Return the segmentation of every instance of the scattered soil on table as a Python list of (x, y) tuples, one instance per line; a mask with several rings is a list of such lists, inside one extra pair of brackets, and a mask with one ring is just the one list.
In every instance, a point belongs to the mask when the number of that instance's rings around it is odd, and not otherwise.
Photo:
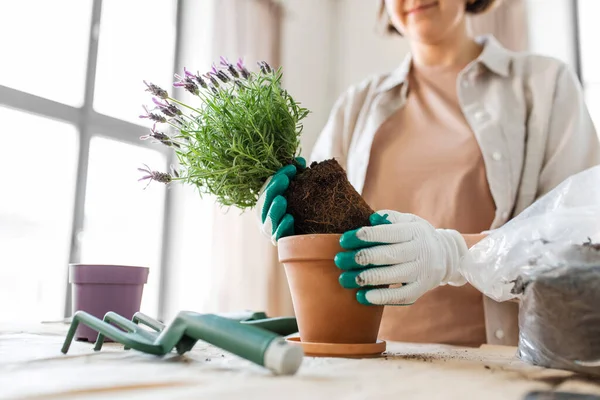
[(423, 362), (427, 362), (431, 363), (435, 361), (441, 362), (454, 361), (462, 361), (483, 362), (483, 359), (475, 356), (469, 356), (461, 354), (408, 354), (404, 355), (390, 355), (385, 359), (391, 358), (397, 360), (414, 360)]
[(370, 225), (369, 217), (374, 212), (349, 182), (345, 171), (335, 159), (331, 159), (320, 162), (314, 162), (307, 168), (293, 178), (284, 196), (287, 200), (287, 210), (294, 218), (294, 226), (295, 234), (341, 234), (347, 231)]

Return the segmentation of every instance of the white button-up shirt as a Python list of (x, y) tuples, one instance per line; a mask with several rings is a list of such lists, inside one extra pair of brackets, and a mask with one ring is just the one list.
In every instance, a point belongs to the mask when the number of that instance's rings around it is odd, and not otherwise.
[[(461, 108), (481, 148), (491, 192), (497, 209), (491, 229), (497, 228), (571, 175), (600, 163), (600, 145), (597, 134), (585, 104), (579, 81), (564, 62), (545, 56), (511, 52), (503, 47), (491, 36), (484, 36), (477, 39), (484, 46), (482, 54), (459, 73), (457, 91)], [(361, 193), (363, 188), (374, 135), (383, 122), (405, 104), (408, 86), (407, 75), (411, 62), (410, 53), (398, 68), (389, 73), (375, 75), (349, 88), (336, 102), (329, 119), (314, 147), (309, 161), (319, 161), (335, 157), (345, 170), (352, 185)]]
[[(504, 48), (490, 35), (476, 39), (485, 46), (479, 57), (462, 70), (458, 77), (457, 90), (460, 106), (479, 144), (483, 157), (491, 193), (497, 209), (490, 230), (498, 228), (571, 175), (596, 165), (600, 164), (600, 142), (585, 103), (581, 87), (576, 77), (564, 62), (545, 56), (512, 52)], [(362, 194), (374, 136), (383, 122), (405, 104), (408, 86), (407, 76), (412, 61), (409, 54), (400, 66), (392, 72), (373, 76), (347, 89), (337, 101), (310, 157), (311, 162), (335, 157), (348, 174), (349, 182)], [(496, 303), (485, 297), (486, 326), (488, 342), (501, 344), (516, 345), (518, 307), (512, 303)]]

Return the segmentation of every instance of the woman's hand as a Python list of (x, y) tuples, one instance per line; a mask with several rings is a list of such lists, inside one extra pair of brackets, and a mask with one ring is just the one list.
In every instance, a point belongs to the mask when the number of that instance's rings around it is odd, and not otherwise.
[[(279, 170), (265, 182), (259, 193), (256, 209), (261, 226), (261, 230), (266, 236), (270, 237), (274, 245), (281, 237), (294, 235), (294, 220), (291, 214), (287, 213), (287, 200), (283, 197), (283, 193), (287, 190), (290, 180), (297, 174), (297, 169), (295, 165), (291, 164), (283, 167)], [(296, 162), (302, 168), (306, 168), (306, 161), (301, 157), (297, 157)]]
[[(344, 270), (339, 279), (342, 286), (346, 288), (363, 288), (357, 292), (358, 301), (363, 304), (392, 305), (410, 305), (428, 291), (440, 285), (450, 284), (456, 286), (464, 285), (466, 281), (459, 271), (460, 259), (468, 252), (467, 244), (461, 234), (454, 230), (436, 229), (425, 220), (415, 215), (386, 210), (382, 210), (372, 215), (370, 219), (372, 226), (362, 228), (344, 233), (340, 240), (341, 246), (349, 251), (338, 253), (335, 258), (336, 265)], [(405, 284), (398, 288), (373, 288), (373, 286), (390, 285)]]

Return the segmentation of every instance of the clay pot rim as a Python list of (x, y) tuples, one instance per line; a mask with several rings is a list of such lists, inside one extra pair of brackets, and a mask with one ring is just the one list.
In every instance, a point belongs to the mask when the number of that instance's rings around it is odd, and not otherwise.
[(278, 249), (279, 261), (283, 263), (298, 261), (308, 261), (333, 260), (335, 256), (338, 252), (344, 251), (339, 242), (342, 234), (304, 234), (302, 235), (295, 235), (289, 236), (279, 239), (278, 244)]
[(280, 242), (284, 241), (288, 241), (292, 240), (296, 238), (313, 237), (341, 237), (342, 235), (343, 234), (333, 233), (320, 233), (318, 234), (296, 234), (288, 236), (283, 237), (279, 239)]

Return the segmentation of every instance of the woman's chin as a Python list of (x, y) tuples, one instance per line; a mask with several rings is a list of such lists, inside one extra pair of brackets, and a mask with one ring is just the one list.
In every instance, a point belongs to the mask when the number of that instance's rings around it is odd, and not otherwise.
[(444, 40), (445, 36), (446, 36), (442, 30), (437, 29), (432, 26), (425, 26), (425, 24), (420, 24), (420, 26), (412, 28), (405, 36), (411, 40), (426, 44), (431, 44), (431, 45), (439, 43)]

